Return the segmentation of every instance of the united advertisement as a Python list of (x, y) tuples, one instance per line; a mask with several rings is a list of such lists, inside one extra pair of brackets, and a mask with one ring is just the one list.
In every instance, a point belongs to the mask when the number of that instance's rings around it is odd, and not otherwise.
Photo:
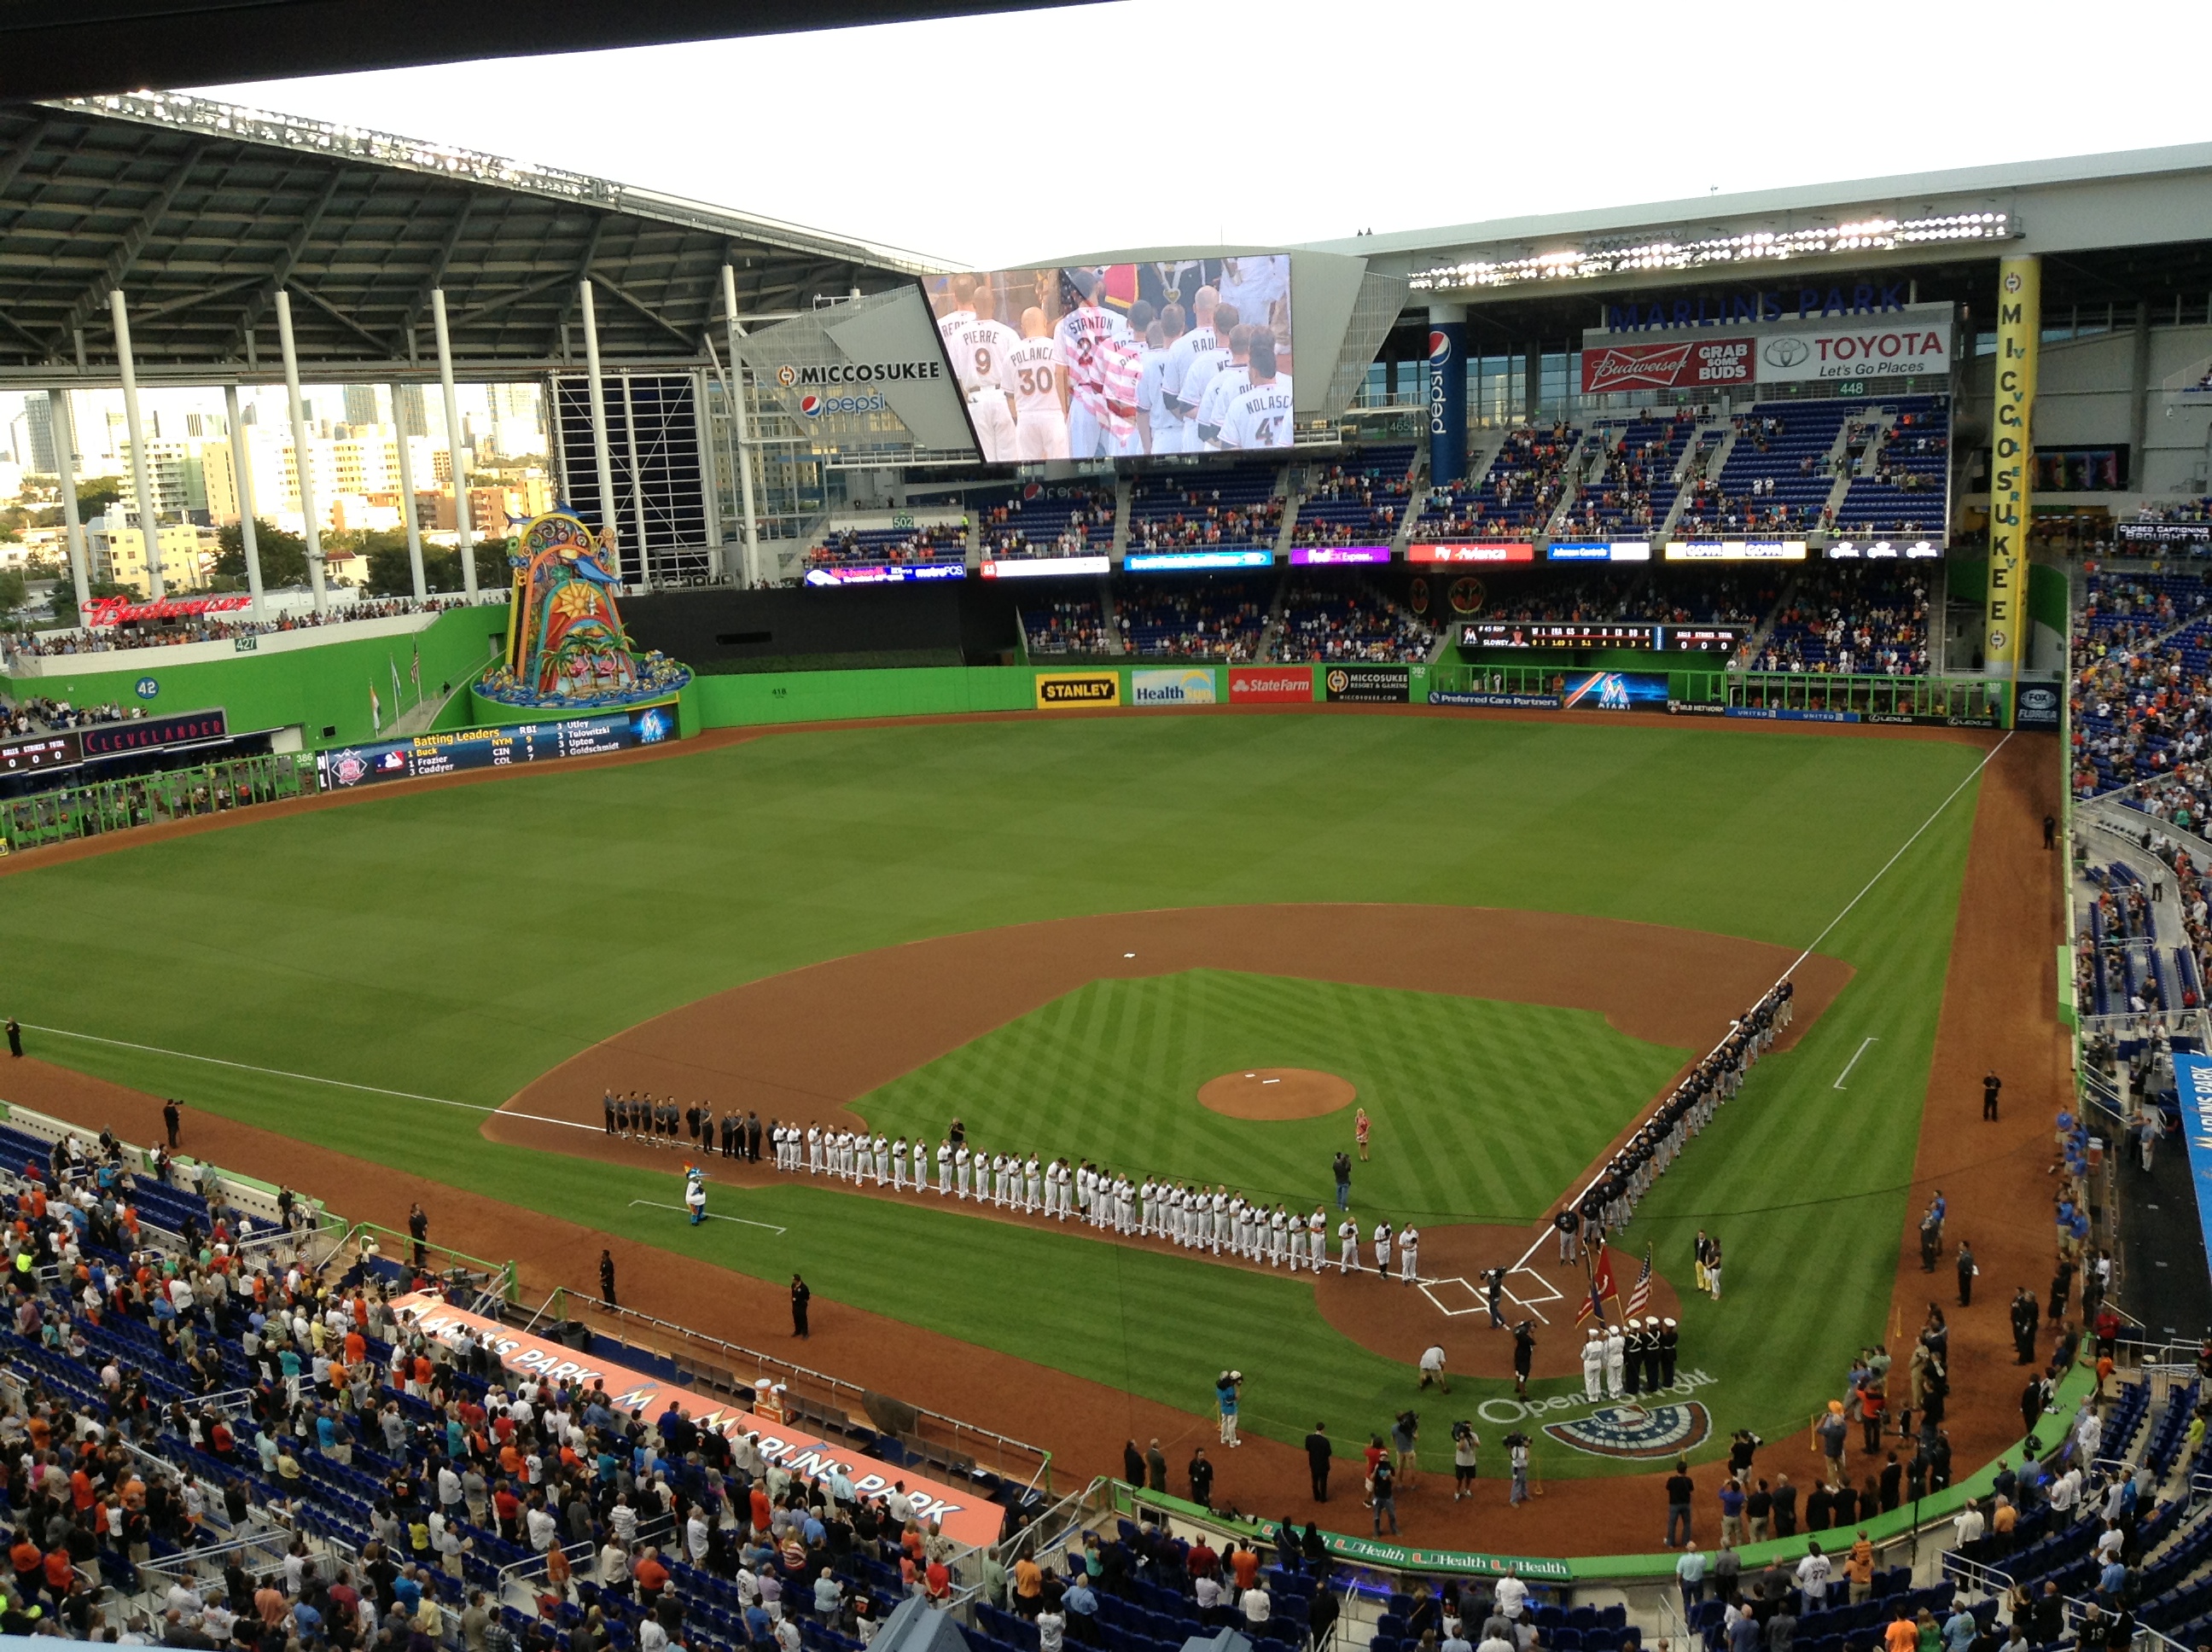
[(969, 1490), (933, 1480), (859, 1454), (800, 1427), (773, 1420), (649, 1375), (592, 1358), (568, 1347), (450, 1306), (435, 1294), (419, 1291), (395, 1299), (391, 1306), (401, 1324), (444, 1341), (463, 1328), (486, 1345), (505, 1370), (526, 1377), (605, 1388), (611, 1409), (656, 1418), (672, 1406), (699, 1426), (732, 1436), (756, 1436), (763, 1457), (801, 1476), (816, 1476), (842, 1467), (862, 1497), (879, 1496), (902, 1483), (908, 1495), (926, 1500), (921, 1519), (938, 1521), (956, 1543), (988, 1547), (1000, 1538), (1004, 1510)]

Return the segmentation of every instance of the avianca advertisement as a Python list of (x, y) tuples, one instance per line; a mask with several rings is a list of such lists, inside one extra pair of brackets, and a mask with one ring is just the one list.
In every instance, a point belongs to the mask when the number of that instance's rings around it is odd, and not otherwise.
[(998, 1542), (1003, 1510), (976, 1492), (929, 1479), (832, 1444), (821, 1436), (690, 1391), (655, 1376), (579, 1357), (578, 1351), (452, 1307), (432, 1293), (415, 1293), (393, 1300), (392, 1308), (400, 1322), (441, 1340), (464, 1327), (490, 1347), (505, 1370), (520, 1376), (605, 1386), (614, 1410), (642, 1412), (648, 1419), (659, 1416), (671, 1404), (696, 1424), (736, 1439), (754, 1433), (763, 1458), (802, 1476), (816, 1476), (841, 1467), (863, 1497), (885, 1493), (902, 1481), (909, 1497), (922, 1499), (917, 1517), (939, 1522), (944, 1532), (959, 1544), (982, 1546)]

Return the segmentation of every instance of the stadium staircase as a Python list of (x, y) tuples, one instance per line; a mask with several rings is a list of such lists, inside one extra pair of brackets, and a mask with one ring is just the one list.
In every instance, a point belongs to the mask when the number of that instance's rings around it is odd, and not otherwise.
[(1097, 579), (1098, 602), (1103, 625), (1106, 653), (1110, 656), (1122, 656), (1129, 653), (1120, 623), (1112, 576), (1109, 574)]
[(1607, 459), (1620, 438), (1620, 431), (1601, 424), (1587, 431), (1562, 469), (1560, 496), (1543, 530), (1547, 538), (1565, 536), (1576, 504), (1591, 476), (1602, 475)]
[(1717, 476), (1729, 457), (1738, 432), (1731, 421), (1723, 420), (1703, 423), (1692, 437), (1678, 471), (1675, 497), (1653, 538), (1662, 544), (1674, 535), (1680, 519), (1691, 500), (1695, 482), (1707, 475)]
[(1278, 580), (1255, 653), (1255, 659), (1263, 662), (1273, 658), (1273, 649), (1282, 631), (1287, 608), (1290, 581), (1289, 572), (1286, 568)]
[(1276, 496), (1283, 501), (1280, 529), (1273, 550), (1278, 561), (1285, 560), (1292, 545), (1298, 513), (1304, 501), (1308, 468), (1287, 466), (1284, 468)]
[(1124, 558), (1129, 541), (1131, 520), (1131, 503), (1134, 488), (1134, 477), (1126, 475), (1117, 477), (1115, 484), (1115, 512), (1114, 532), (1109, 553), (1114, 564), (1118, 567)]

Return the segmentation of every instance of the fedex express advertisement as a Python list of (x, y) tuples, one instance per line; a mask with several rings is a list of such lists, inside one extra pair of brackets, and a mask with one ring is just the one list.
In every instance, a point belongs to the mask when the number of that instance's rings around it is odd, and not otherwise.
[(877, 1496), (902, 1480), (908, 1495), (925, 1500), (918, 1517), (936, 1521), (957, 1543), (984, 1547), (1000, 1540), (1003, 1511), (975, 1491), (938, 1482), (849, 1451), (796, 1425), (773, 1422), (733, 1405), (716, 1401), (652, 1376), (579, 1357), (577, 1351), (526, 1333), (514, 1332), (473, 1314), (451, 1307), (433, 1293), (414, 1293), (393, 1300), (392, 1306), (400, 1322), (439, 1339), (457, 1327), (466, 1327), (495, 1351), (503, 1369), (521, 1376), (604, 1384), (617, 1410), (641, 1410), (649, 1419), (673, 1406), (697, 1425), (737, 1438), (755, 1433), (763, 1457), (803, 1476), (842, 1467), (862, 1496)]

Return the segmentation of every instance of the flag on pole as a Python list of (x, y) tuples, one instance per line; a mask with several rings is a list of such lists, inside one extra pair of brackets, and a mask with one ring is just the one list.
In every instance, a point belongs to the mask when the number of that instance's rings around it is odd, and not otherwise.
[(404, 707), (404, 697), (399, 674), (397, 668), (395, 658), (388, 652), (387, 663), (391, 671), (394, 698), (395, 717)]
[(1630, 1293), (1626, 1306), (1626, 1314), (1632, 1319), (1638, 1316), (1648, 1303), (1650, 1296), (1653, 1266), (1652, 1246), (1648, 1242), (1639, 1276)]
[(1601, 1323), (1607, 1322), (1603, 1303), (1608, 1297), (1618, 1301), (1618, 1291), (1612, 1268), (1609, 1248), (1601, 1242), (1595, 1264), (1591, 1272), (1589, 1291), (1576, 1318), (1577, 1325), (1594, 1316)]
[(419, 643), (415, 643), (412, 647), (410, 677), (419, 690), (421, 686), (422, 678)]
[(371, 710), (373, 734), (380, 734), (381, 725), (380, 703), (373, 677), (368, 685), (368, 693)]

